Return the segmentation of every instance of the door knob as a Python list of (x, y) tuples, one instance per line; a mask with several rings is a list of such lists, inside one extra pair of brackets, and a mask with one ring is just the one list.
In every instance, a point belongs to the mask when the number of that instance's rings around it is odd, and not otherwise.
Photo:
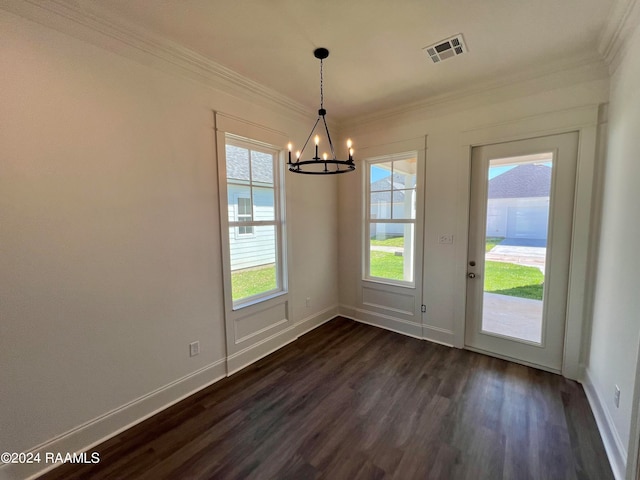
[(472, 272), (469, 272), (467, 275), (468, 278), (472, 279), (476, 277), (476, 274)]

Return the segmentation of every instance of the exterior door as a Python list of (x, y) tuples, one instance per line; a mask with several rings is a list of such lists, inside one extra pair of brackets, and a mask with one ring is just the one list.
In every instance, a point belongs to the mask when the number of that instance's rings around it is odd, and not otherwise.
[(472, 152), (467, 294), (465, 343), (468, 348), (560, 373), (563, 355), (578, 141), (577, 132), (518, 141), (475, 147)]

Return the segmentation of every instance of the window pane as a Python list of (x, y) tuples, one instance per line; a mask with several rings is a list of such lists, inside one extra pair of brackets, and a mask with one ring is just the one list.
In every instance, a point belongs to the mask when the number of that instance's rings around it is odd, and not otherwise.
[(370, 223), (370, 237), (369, 241), (370, 255), (369, 273), (371, 277), (402, 281), (413, 282), (414, 248), (413, 242), (414, 234), (414, 223), (403, 224)]
[(254, 217), (256, 221), (269, 221), (274, 220), (275, 211), (274, 208), (274, 189), (266, 187), (253, 187)]
[(394, 188), (414, 188), (416, 185), (416, 171), (417, 165), (416, 158), (412, 158), (393, 162), (394, 182)]
[(232, 298), (234, 302), (243, 299), (278, 289), (276, 270), (276, 242), (275, 225), (253, 227), (253, 235), (244, 237), (235, 235), (234, 228), (229, 228), (229, 237), (232, 284)]
[(273, 172), (274, 156), (271, 154), (255, 151), (251, 151), (252, 182), (267, 183), (265, 184), (273, 185)]
[[(251, 209), (247, 212), (240, 212), (240, 206), (245, 204), (240, 202), (250, 201), (251, 191), (250, 187), (248, 186), (233, 184), (228, 184), (227, 188), (228, 190), (227, 194), (228, 210), (228, 220), (231, 222), (239, 220), (238, 215), (246, 214), (251, 215)], [(246, 216), (243, 221), (251, 220), (251, 218), (247, 219)], [(241, 200), (246, 199), (248, 200)]]
[(392, 162), (388, 162), (386, 163), (376, 163), (370, 165), (370, 191), (392, 190), (391, 176)]
[(377, 192), (372, 192), (370, 195), (370, 207), (371, 205), (370, 217), (373, 219), (391, 219), (391, 209), (392, 205), (391, 200), (391, 191), (379, 191)]
[(249, 150), (245, 148), (239, 147), (232, 145), (226, 145), (226, 164), (227, 178), (230, 179), (249, 181)]
[(251, 202), (250, 198), (245, 198), (239, 197), (238, 200), (238, 216), (242, 216), (251, 215)]
[(409, 190), (393, 190), (392, 219), (415, 219), (415, 189), (411, 189)]

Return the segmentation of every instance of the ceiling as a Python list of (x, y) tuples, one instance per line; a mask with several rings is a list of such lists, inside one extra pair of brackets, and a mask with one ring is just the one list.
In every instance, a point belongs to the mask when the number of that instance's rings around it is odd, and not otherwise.
[[(327, 47), (331, 54), (325, 62), (325, 105), (330, 116), (340, 119), (368, 114), (496, 83), (500, 80), (531, 77), (593, 60), (597, 55), (598, 41), (615, 0), (406, 0), (152, 0), (76, 0), (87, 11), (130, 24), (194, 51), (301, 104), (315, 109), (319, 102), (319, 61), (312, 56), (316, 47)], [(468, 50), (465, 54), (434, 65), (421, 48), (459, 33), (463, 34)]]

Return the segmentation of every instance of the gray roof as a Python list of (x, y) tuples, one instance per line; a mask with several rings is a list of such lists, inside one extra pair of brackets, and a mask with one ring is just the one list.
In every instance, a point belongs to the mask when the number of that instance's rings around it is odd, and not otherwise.
[[(249, 150), (245, 148), (232, 145), (226, 145), (226, 162), (227, 178), (248, 181), (250, 173), (249, 164)], [(269, 184), (273, 184), (273, 173), (272, 156), (266, 153), (253, 150), (251, 152), (251, 173), (253, 182), (261, 182)]]
[(399, 203), (404, 201), (404, 197), (405, 181), (405, 176), (401, 174), (393, 174), (393, 186), (392, 183), (392, 177), (389, 175), (371, 184), (371, 199), (372, 203), (389, 201), (389, 190), (392, 190), (393, 199), (393, 203)]
[(542, 197), (548, 197), (550, 193), (552, 167), (540, 164), (524, 164), (516, 167), (489, 180), (488, 198), (519, 198)]

